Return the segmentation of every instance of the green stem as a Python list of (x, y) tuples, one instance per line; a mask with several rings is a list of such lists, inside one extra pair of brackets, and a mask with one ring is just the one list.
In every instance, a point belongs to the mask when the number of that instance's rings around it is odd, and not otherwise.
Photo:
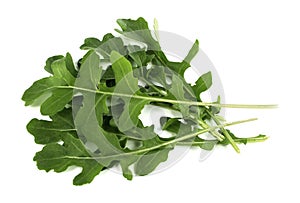
[[(228, 132), (224, 127), (220, 127), (221, 130), (230, 143), (237, 153), (240, 153), (240, 149), (239, 148)], [(221, 122), (208, 110), (205, 111), (211, 116), (211, 117), (217, 125), (221, 125)]]
[(135, 155), (141, 154), (154, 150), (170, 145), (192, 138), (193, 138), (199, 135), (221, 127), (230, 126), (243, 123), (249, 122), (257, 120), (257, 118), (252, 118), (250, 119), (242, 120), (238, 121), (225, 123), (221, 125), (219, 125), (204, 129), (202, 129), (196, 132), (182, 136), (172, 140), (150, 147), (132, 151), (120, 154), (115, 154), (106, 156), (94, 157), (92, 158), (96, 159), (100, 159), (98, 160), (104, 159), (118, 157), (122, 156)]
[[(241, 138), (233, 138), (233, 140), (238, 144), (242, 144), (246, 139), (247, 143), (252, 143), (263, 142), (269, 138), (266, 136), (263, 137), (257, 137)], [(178, 145), (187, 146), (196, 146), (210, 142), (216, 142), (216, 140), (200, 140), (202, 141), (197, 141), (189, 142), (185, 141), (181, 142), (178, 142)]]
[(145, 79), (141, 77), (140, 79), (139, 77), (140, 80), (144, 82), (149, 86), (151, 87), (159, 93), (164, 96), (168, 95), (167, 94), (165, 91), (161, 90), (154, 85), (150, 83), (150, 82)]
[[(224, 136), (216, 131), (214, 130), (208, 132), (220, 141), (222, 141), (224, 138)], [(209, 125), (202, 120), (198, 119), (198, 121), (199, 125), (203, 128), (209, 128)]]
[(175, 104), (182, 104), (198, 106), (212, 106), (216, 107), (233, 108), (253, 108), (262, 109), (275, 108), (278, 106), (276, 105), (270, 104), (272, 105), (260, 105), (240, 104), (223, 104), (206, 102), (190, 101), (186, 101), (169, 99), (156, 97), (142, 96), (141, 95), (127, 94), (115, 92), (112, 92), (97, 90), (88, 89), (80, 87), (70, 86), (55, 86), (51, 88), (70, 89), (71, 89), (99, 94), (115, 96), (133, 98), (146, 100), (160, 102), (165, 102)]

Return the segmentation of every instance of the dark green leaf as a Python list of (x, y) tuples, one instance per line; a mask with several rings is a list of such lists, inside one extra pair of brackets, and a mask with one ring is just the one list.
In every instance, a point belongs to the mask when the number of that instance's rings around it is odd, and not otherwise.
[(25, 105), (27, 106), (33, 104), (33, 102), (43, 95), (50, 92), (54, 89), (55, 86), (58, 86), (65, 85), (65, 82), (62, 80), (58, 78), (52, 77), (47, 77), (49, 78), (44, 78), (37, 81), (33, 83), (33, 85), (25, 91), (22, 97), (22, 100), (25, 101)]
[(41, 105), (41, 111), (42, 115), (53, 115), (60, 111), (72, 100), (73, 94), (73, 90), (71, 89), (56, 89), (52, 91), (52, 95)]
[(56, 143), (49, 144), (44, 147), (41, 151), (36, 153), (34, 159), (37, 163), (38, 169), (47, 171), (53, 170), (56, 172), (61, 172), (65, 171), (68, 167), (73, 166), (77, 166), (82, 167), (82, 172), (75, 177), (73, 181), (74, 185), (81, 185), (89, 183), (93, 180), (95, 176), (99, 174), (104, 167), (90, 156), (90, 154), (82, 143), (81, 141), (69, 134), (66, 134), (62, 139), (64, 143), (62, 146)]
[(28, 123), (27, 128), (28, 132), (29, 132), (34, 136), (36, 144), (46, 144), (50, 143), (57, 142), (61, 140), (61, 136), (63, 136), (67, 133), (73, 134), (76, 135), (76, 130), (74, 126), (72, 114), (72, 110), (70, 109), (64, 109), (63, 111), (59, 112), (53, 116), (51, 116), (52, 121), (33, 119)]
[(80, 46), (80, 49), (85, 50), (94, 49), (101, 45), (101, 41), (99, 39), (95, 38), (90, 37), (92, 38), (87, 38), (84, 40), (84, 44)]
[(76, 78), (77, 76), (77, 71), (74, 65), (74, 63), (71, 55), (69, 54), (71, 53), (67, 53), (65, 59), (66, 67), (68, 71), (72, 74), (72, 76)]

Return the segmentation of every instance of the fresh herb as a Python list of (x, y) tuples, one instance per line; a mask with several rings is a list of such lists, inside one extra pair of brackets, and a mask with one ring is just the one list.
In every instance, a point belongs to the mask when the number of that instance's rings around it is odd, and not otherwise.
[[(225, 127), (254, 120), (250, 119), (233, 122), (226, 122), (219, 114), (221, 107), (238, 108), (269, 108), (275, 106), (269, 105), (251, 105), (221, 104), (220, 98), (215, 102), (209, 103), (201, 101), (201, 93), (209, 89), (212, 84), (212, 77), (211, 72), (206, 73), (199, 77), (194, 85), (187, 83), (183, 77), (185, 72), (190, 66), (190, 62), (200, 49), (197, 39), (182, 62), (170, 62), (160, 47), (157, 21), (155, 20), (154, 33), (149, 30), (147, 22), (141, 17), (136, 20), (121, 19), (117, 21), (122, 30), (116, 30), (121, 36), (115, 36), (110, 33), (106, 34), (102, 40), (88, 37), (80, 48), (88, 51), (75, 65), (70, 54), (54, 56), (48, 59), (44, 68), (51, 76), (39, 80), (26, 90), (22, 98), (26, 105), (40, 105), (40, 111), (42, 115), (49, 116), (50, 120), (44, 120), (32, 119), (27, 126), (28, 131), (33, 135), (36, 143), (44, 145), (43, 149), (35, 155), (34, 159), (40, 170), (60, 172), (64, 171), (70, 166), (82, 167), (82, 172), (74, 178), (73, 183), (79, 185), (89, 183), (102, 171), (117, 165), (121, 167), (125, 178), (131, 181), (133, 174), (142, 176), (151, 173), (162, 162), (167, 161), (169, 152), (179, 145), (198, 147), (207, 150), (212, 150), (215, 145), (231, 145), (239, 153), (238, 143), (261, 142), (268, 138), (264, 135), (247, 138), (238, 138)], [(154, 106), (176, 112), (181, 116), (159, 118), (162, 130), (169, 132), (172, 136), (165, 139), (155, 132), (154, 126), (145, 126), (139, 116), (146, 105)], [(198, 136), (204, 133), (208, 133), (215, 139), (203, 139)], [(129, 166), (133, 166), (134, 174)]]

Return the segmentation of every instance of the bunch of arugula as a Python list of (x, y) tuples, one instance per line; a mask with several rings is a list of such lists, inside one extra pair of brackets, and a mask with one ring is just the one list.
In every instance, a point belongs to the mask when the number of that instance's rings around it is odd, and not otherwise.
[[(182, 63), (169, 61), (159, 45), (157, 31), (155, 37), (148, 27), (148, 23), (141, 17), (136, 20), (122, 19), (116, 20), (122, 30), (117, 30), (121, 36), (115, 36), (110, 33), (106, 34), (102, 40), (88, 37), (80, 48), (88, 52), (75, 65), (69, 52), (65, 56), (59, 55), (48, 58), (44, 68), (51, 76), (39, 80), (26, 90), (22, 98), (26, 106), (39, 104), (41, 115), (49, 116), (51, 120), (44, 120), (32, 119), (27, 126), (28, 131), (34, 136), (36, 143), (44, 145), (43, 149), (35, 155), (34, 159), (40, 170), (60, 172), (64, 171), (70, 166), (82, 167), (82, 172), (74, 178), (73, 185), (80, 185), (89, 183), (102, 171), (117, 165), (121, 167), (125, 178), (131, 180), (134, 175), (130, 166), (134, 165), (134, 174), (141, 176), (149, 174), (162, 162), (166, 161), (169, 153), (176, 145), (184, 145), (198, 147), (207, 150), (212, 150), (215, 145), (231, 145), (239, 153), (238, 143), (259, 142), (268, 139), (265, 135), (247, 138), (239, 138), (224, 127), (254, 120), (256, 119), (251, 119), (225, 123), (223, 118), (218, 115), (221, 107), (246, 108), (266, 108), (271, 106), (257, 106), (220, 104), (220, 97), (217, 102), (207, 103), (201, 101), (200, 94), (209, 89), (212, 84), (212, 77), (210, 72), (202, 74), (193, 86), (184, 80), (184, 73), (190, 67), (190, 63), (199, 50), (197, 39)], [(146, 104), (169, 109), (180, 113), (180, 117), (161, 117), (160, 122), (163, 130), (170, 132), (172, 136), (168, 138), (164, 138), (155, 133), (154, 126), (144, 126), (139, 117)], [(199, 136), (204, 133), (210, 133), (215, 139), (204, 139)], [(128, 40), (139, 42), (131, 45)]]

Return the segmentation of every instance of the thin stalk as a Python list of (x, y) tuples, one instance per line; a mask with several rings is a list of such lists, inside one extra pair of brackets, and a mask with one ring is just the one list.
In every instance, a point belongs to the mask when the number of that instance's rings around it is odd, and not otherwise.
[(161, 90), (154, 85), (150, 83), (150, 82), (143, 78), (139, 78), (140, 80), (144, 82), (155, 90), (161, 94), (161, 95), (166, 96), (167, 94), (165, 91)]
[(235, 125), (239, 124), (254, 121), (258, 119), (256, 118), (253, 118), (249, 119), (232, 122), (230, 122), (219, 125), (204, 129), (202, 129), (194, 133), (189, 134), (176, 138), (176, 139), (165, 142), (158, 145), (142, 149), (136, 150), (130, 152), (119, 154), (110, 155), (106, 156), (96, 157), (92, 157), (95, 159), (100, 159), (98, 160), (104, 159), (117, 157), (131, 155), (136, 155), (144, 153), (157, 149), (170, 145), (189, 139), (195, 137), (199, 135), (222, 127)]
[(246, 108), (265, 109), (275, 108), (278, 106), (274, 104), (266, 105), (261, 105), (241, 104), (223, 104), (206, 102), (190, 101), (186, 101), (169, 99), (156, 97), (142, 96), (141, 95), (127, 94), (115, 92), (112, 92), (97, 90), (88, 89), (80, 87), (70, 86), (56, 86), (52, 88), (68, 89), (72, 89), (77, 90), (94, 93), (97, 94), (101, 94), (114, 96), (123, 97), (133, 98), (146, 100), (160, 102), (165, 102), (175, 104), (182, 104), (198, 106), (208, 106), (206, 107), (212, 106), (216, 107), (233, 108)]
[[(248, 143), (252, 143), (263, 142), (269, 138), (266, 136), (264, 137), (257, 137), (241, 138), (234, 138), (232, 139), (236, 142), (234, 143), (242, 144), (245, 139), (247, 142)], [(202, 141), (197, 141), (189, 142), (185, 141), (181, 142), (178, 142), (178, 145), (185, 146), (196, 146), (202, 144), (204, 144), (210, 142), (214, 143), (218, 140), (200, 140)]]
[[(216, 131), (214, 130), (208, 132), (213, 136), (220, 141), (222, 141), (224, 138), (224, 136)], [(202, 120), (198, 119), (198, 122), (201, 127), (205, 128), (209, 128), (209, 125)]]
[[(240, 150), (236, 143), (232, 138), (228, 132), (224, 127), (220, 127), (221, 130), (225, 136), (228, 140), (229, 142), (237, 153), (240, 153)], [(221, 125), (221, 123), (210, 111), (206, 110), (206, 111), (211, 117), (217, 125)]]
[[(225, 123), (221, 125), (215, 126), (205, 129), (200, 130), (197, 132), (185, 135), (180, 137), (173, 140), (171, 140), (155, 146), (137, 150), (132, 151), (118, 154), (108, 155), (104, 156), (100, 156), (94, 157), (96, 156), (91, 157), (73, 156), (69, 156), (67, 155), (62, 158), (66, 158), (82, 160), (104, 160), (114, 158), (118, 158), (124, 156), (132, 155), (136, 155), (144, 153), (170, 145), (181, 142), (188, 139), (195, 137), (199, 135), (221, 127), (230, 126), (234, 125), (253, 121), (257, 120), (257, 118), (253, 118), (249, 119), (243, 120), (238, 121)], [(54, 158), (52, 159), (56, 159), (58, 158)]]

